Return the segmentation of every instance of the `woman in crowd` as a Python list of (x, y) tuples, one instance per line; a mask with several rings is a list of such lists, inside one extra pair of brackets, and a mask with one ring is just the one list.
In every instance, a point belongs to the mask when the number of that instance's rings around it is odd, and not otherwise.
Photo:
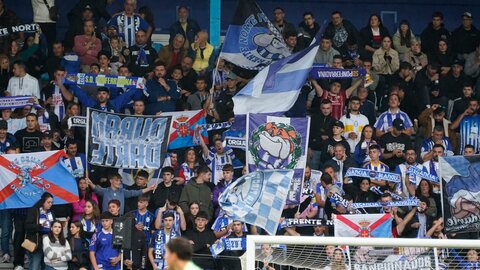
[(42, 195), (40, 200), (35, 203), (33, 207), (29, 209), (25, 222), (26, 238), (36, 244), (36, 249), (32, 252), (28, 252), (30, 265), (29, 266), (29, 270), (42, 270), (44, 263), (44, 257), (42, 245), (42, 239), (44, 235), (48, 235), (55, 220), (54, 214), (51, 210), (53, 203), (53, 196), (49, 193), (45, 192)]
[(86, 181), (85, 177), (81, 177), (77, 182), (79, 194), (79, 201), (72, 204), (73, 208), (73, 221), (77, 221), (81, 219), (85, 211), (85, 206), (87, 202), (87, 201), (92, 200), (96, 202), (98, 205), (98, 199), (95, 193), (91, 190)]
[(91, 200), (87, 200), (85, 204), (85, 210), (82, 217), (81, 222), (85, 236), (86, 240), (90, 240), (94, 233), (100, 230), (101, 230), (100, 214), (100, 210), (97, 203), (95, 201)]
[(358, 166), (361, 166), (366, 162), (370, 160), (368, 153), (368, 149), (370, 145), (375, 144), (376, 144), (376, 142), (373, 137), (374, 135), (374, 131), (372, 126), (368, 125), (366, 125), (363, 129), (361, 135), (361, 139), (357, 145), (356, 145), (354, 153), (354, 159)]
[(450, 70), (452, 65), (453, 64), (456, 57), (454, 53), (453, 54), (449, 48), (448, 40), (442, 39), (438, 42), (438, 45), (436, 53), (429, 55), (429, 62), (434, 63), (438, 63), (440, 66), (440, 73), (442, 76), (446, 76)]
[(71, 249), (72, 255), (72, 260), (68, 264), (69, 270), (85, 270), (90, 269), (90, 264), (88, 254), (88, 247), (89, 243), (87, 241), (84, 237), (83, 225), (79, 220), (70, 224), (70, 236), (68, 240)]
[(3, 54), (0, 54), (0, 93), (3, 97), (3, 90), (4, 92), (7, 88), (9, 80), (13, 75), (13, 73), (12, 69), (10, 65), (10, 60), (7, 55)]
[(199, 207), (200, 207), (199, 203), (194, 201), (189, 204), (189, 212), (185, 214), (185, 218), (187, 225), (187, 230), (191, 230), (191, 229), (195, 228), (195, 219), (199, 211)]
[(199, 165), (197, 155), (194, 148), (190, 148), (185, 151), (185, 162), (181, 164), (179, 173), (178, 177), (174, 178), (178, 181), (178, 184), (184, 184), (184, 185), (188, 184), (189, 180), (195, 175), (194, 169)]
[[(370, 188), (370, 180), (369, 178), (365, 178), (360, 181), (359, 189), (354, 199), (354, 202), (358, 203), (375, 202), (378, 200), (378, 195), (371, 191)], [(365, 208), (366, 213), (375, 213), (378, 211), (374, 208)]]
[[(377, 72), (381, 79), (384, 83), (383, 88), (388, 89), (391, 84), (391, 80), (392, 76), (396, 73), (399, 68), (400, 64), (399, 55), (397, 51), (392, 48), (392, 40), (390, 36), (386, 36), (382, 38), (382, 43), (381, 47), (374, 52), (373, 56), (372, 65), (373, 69)], [(381, 84), (377, 89), (382, 87)], [(380, 93), (383, 94), (383, 92)]]
[(422, 69), (428, 65), (428, 58), (426, 54), (422, 52), (421, 47), (421, 42), (420, 40), (416, 38), (412, 38), (410, 42), (410, 50), (404, 54), (402, 61), (408, 62), (412, 65), (414, 73), (415, 73)]
[(410, 183), (407, 187), (408, 190), (411, 196), (415, 196), (417, 197), (424, 196), (429, 199), (430, 203), (430, 206), (426, 212), (426, 214), (434, 218), (438, 216), (441, 216), (442, 212), (441, 207), (441, 202), (439, 194), (434, 193), (433, 191), (433, 187), (432, 183), (424, 179), (422, 179), (419, 184), (417, 188), (416, 189), (414, 183)]
[(44, 270), (71, 270), (68, 266), (68, 262), (72, 259), (72, 254), (69, 243), (65, 239), (62, 228), (62, 224), (58, 221), (54, 221), (51, 226), (51, 230), (48, 234), (43, 236), (43, 249), (45, 266)]
[(405, 54), (410, 50), (411, 40), (415, 37), (412, 31), (411, 32), (410, 23), (406, 20), (402, 20), (399, 25), (398, 31), (394, 34), (393, 39), (393, 45), (395, 49), (399, 54), (400, 60), (404, 59)]
[(383, 26), (383, 25), (379, 16), (375, 14), (370, 16), (367, 26), (360, 30), (360, 40), (359, 44), (360, 49), (365, 51), (366, 56), (372, 56), (375, 51), (380, 48), (382, 44), (382, 40), (385, 36), (389, 36), (389, 32), (387, 28)]

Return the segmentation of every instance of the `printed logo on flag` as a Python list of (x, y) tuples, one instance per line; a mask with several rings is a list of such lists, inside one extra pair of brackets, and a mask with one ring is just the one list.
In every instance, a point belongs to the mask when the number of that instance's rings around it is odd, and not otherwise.
[(43, 178), (37, 175), (32, 175), (33, 171), (40, 169), (44, 170), (46, 167), (41, 160), (34, 157), (27, 157), (17, 158), (12, 161), (9, 167), (13, 169), (16, 168), (18, 171), (17, 178), (20, 182), (20, 186), (12, 185), (11, 184), (11, 188), (22, 194), (32, 196), (37, 194), (25, 194), (25, 189), (22, 189), (28, 185), (34, 185), (41, 188), (38, 192), (38, 194), (44, 193), (42, 189), (48, 190), (50, 187), (49, 183), (44, 185)]
[(267, 122), (267, 123), (260, 125), (253, 133), (249, 148), (254, 160), (255, 164), (260, 167), (271, 169), (276, 169), (281, 168), (288, 169), (292, 169), (296, 167), (298, 161), (302, 154), (301, 142), (302, 140), (301, 134), (296, 131), (294, 127), (283, 123)]

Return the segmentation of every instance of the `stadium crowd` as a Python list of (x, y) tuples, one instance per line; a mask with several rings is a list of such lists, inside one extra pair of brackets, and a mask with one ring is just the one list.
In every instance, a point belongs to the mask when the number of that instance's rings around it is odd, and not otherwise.
[[(68, 117), (85, 115), (86, 106), (106, 111), (136, 115), (152, 115), (175, 111), (205, 109), (208, 124), (234, 121), (232, 97), (255, 75), (219, 58), (219, 50), (209, 43), (209, 35), (190, 15), (186, 6), (178, 7), (178, 20), (169, 27), (169, 43), (156, 52), (152, 43), (155, 16), (147, 6), (137, 9), (136, 0), (125, 0), (123, 9), (112, 15), (106, 11), (107, 1), (80, 0), (68, 14), (69, 25), (64, 40), (57, 40), (54, 0), (32, 0), (33, 22), (40, 26), (35, 33), (18, 33), (0, 37), (0, 96), (33, 96), (43, 108), (3, 109), (0, 122), (0, 153), (26, 153), (64, 149), (69, 157), (63, 161), (77, 179), (80, 201), (65, 205), (53, 205), (53, 196), (47, 192), (31, 209), (0, 210), (2, 263), (13, 262), (15, 270), (22, 270), (28, 258), (29, 269), (119, 269), (122, 263), (129, 269), (162, 269), (170, 263), (170, 269), (195, 269), (199, 268), (177, 268), (165, 253), (165, 246), (171, 238), (182, 236), (188, 239), (196, 256), (194, 262), (204, 269), (241, 269), (238, 261), (230, 259), (243, 255), (244, 251), (224, 251), (225, 258), (213, 259), (209, 249), (220, 237), (243, 238), (248, 234), (263, 234), (262, 229), (238, 221), (211, 228), (214, 221), (222, 212), (218, 203), (219, 194), (247, 170), (237, 171), (232, 165), (236, 158), (245, 165), (245, 152), (225, 147), (221, 135), (224, 130), (209, 132), (210, 144), (201, 143), (199, 147), (170, 151), (161, 172), (162, 181), (157, 185), (146, 185), (156, 172), (130, 171), (135, 183), (126, 187), (117, 169), (87, 166), (85, 152), (85, 128), (68, 126)], [(480, 65), (480, 32), (473, 24), (473, 14), (466, 12), (460, 16), (459, 27), (450, 31), (443, 26), (443, 13), (433, 12), (430, 22), (421, 33), (413, 33), (407, 20), (402, 20), (393, 36), (377, 15), (371, 15), (365, 25), (354, 25), (338, 11), (334, 11), (322, 37), (314, 63), (349, 69), (366, 68), (366, 77), (349, 79), (311, 79), (305, 83), (295, 109), (306, 112), (311, 118), (308, 153), (301, 204), (284, 210), (284, 218), (331, 220), (331, 214), (349, 214), (353, 210), (329, 199), (337, 193), (350, 202), (392, 202), (392, 196), (417, 197), (421, 202), (419, 208), (397, 207), (367, 208), (363, 213), (392, 213), (394, 237), (419, 238), (479, 238), (477, 233), (449, 235), (443, 233), (442, 205), (439, 186), (424, 179), (407, 174), (408, 167), (415, 166), (437, 176), (440, 156), (477, 154), (480, 149), (479, 122), (470, 119), (479, 113)], [(298, 26), (285, 20), (285, 11), (279, 7), (273, 10), (273, 24), (283, 36), (291, 53), (307, 48), (320, 28), (312, 12), (305, 12)], [(76, 72), (145, 77), (147, 91), (63, 84), (66, 74)], [(115, 218), (124, 215), (135, 219), (134, 248), (124, 252), (123, 263), (118, 249), (112, 247), (112, 223)], [(377, 171), (395, 172), (403, 176), (400, 184), (374, 179), (353, 179), (344, 176), (348, 168), (366, 168)], [(313, 227), (290, 227), (280, 230), (278, 234), (323, 236), (334, 235), (330, 227), (321, 225)], [(24, 23), (0, 0), (0, 29)], [(472, 249), (461, 261), (475, 264), (479, 259), (478, 251)], [(35, 249), (27, 253), (22, 244), (26, 238), (37, 244)], [(261, 263), (261, 269), (279, 269), (279, 267)]]

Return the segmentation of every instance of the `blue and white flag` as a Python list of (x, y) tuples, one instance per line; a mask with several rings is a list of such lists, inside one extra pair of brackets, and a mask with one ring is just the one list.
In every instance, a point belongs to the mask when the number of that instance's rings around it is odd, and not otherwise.
[(220, 57), (236, 65), (246, 69), (261, 69), (267, 66), (273, 62), (284, 58), (291, 55), (280, 33), (270, 21), (254, 0), (239, 0), (237, 8), (232, 22), (229, 26), (225, 38)]
[(287, 197), (289, 188), (294, 172), (293, 170), (267, 170), (263, 171), (257, 171), (244, 176), (238, 179), (230, 185), (221, 194), (219, 198), (219, 204), (228, 216), (235, 220), (239, 220), (252, 225), (258, 226), (264, 229), (271, 235), (275, 235), (280, 221), (281, 216)]
[(306, 117), (302, 118), (292, 118), (271, 116), (263, 114), (248, 114), (247, 123), (247, 143), (248, 149), (246, 157), (249, 172), (268, 169), (293, 169), (294, 173), (286, 203), (288, 205), (296, 205), (300, 204), (304, 173), (307, 157), (307, 147), (309, 132), (310, 118)]
[(440, 176), (444, 181), (440, 182), (446, 186), (442, 189), (444, 192), (444, 198), (443, 202), (448, 202), (448, 205), (443, 205), (444, 213), (444, 221), (446, 233), (468, 232), (476, 232), (480, 231), (480, 155), (464, 156), (441, 157), (439, 166)]
[(367, 169), (359, 168), (349, 168), (346, 173), (345, 177), (352, 177), (350, 176), (365, 178), (370, 178), (378, 180), (383, 180), (391, 182), (400, 183), (402, 179), (400, 175), (395, 173), (385, 172), (381, 172)]
[(364, 68), (352, 69), (335, 68), (331, 67), (326, 67), (323, 65), (315, 65), (312, 68), (311, 72), (310, 70), (310, 76), (314, 79), (336, 79), (355, 78), (365, 76), (367, 73), (365, 69)]
[(171, 116), (166, 116), (162, 117), (156, 116), (133, 116), (113, 113), (87, 108), (87, 151), (88, 162), (93, 165), (118, 168), (131, 169), (156, 169), (160, 168), (166, 153)]
[(145, 80), (143, 77), (123, 76), (110, 75), (100, 74), (76, 73), (68, 73), (64, 81), (64, 84), (70, 84), (91, 86), (120, 87), (141, 89), (145, 89)]
[(39, 103), (38, 98), (37, 98), (33, 96), (10, 96), (6, 97), (1, 97), (0, 100), (0, 110), (5, 109), (9, 109), (22, 108), (26, 106), (32, 106), (37, 109), (41, 109), (42, 108)]
[(288, 57), (273, 63), (259, 72), (256, 76), (233, 97), (235, 115), (239, 114), (256, 113), (266, 113), (285, 112), (289, 110), (295, 103), (302, 87), (305, 83), (319, 47), (320, 38), (324, 28), (324, 26), (319, 30), (315, 39), (309, 47)]
[(372, 237), (377, 238), (392, 238), (392, 221), (393, 217), (389, 214), (360, 214), (358, 215), (331, 215), (334, 222), (335, 237), (361, 237), (368, 238)]

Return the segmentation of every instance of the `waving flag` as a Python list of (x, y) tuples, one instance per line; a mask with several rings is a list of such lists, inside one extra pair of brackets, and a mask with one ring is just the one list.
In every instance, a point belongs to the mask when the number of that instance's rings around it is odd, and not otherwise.
[(273, 63), (259, 72), (256, 76), (233, 97), (235, 115), (239, 114), (256, 113), (275, 113), (288, 111), (295, 103), (302, 87), (305, 83), (319, 47), (319, 41), (324, 29), (324, 25), (318, 32), (315, 39), (309, 47), (288, 57)]
[(290, 55), (283, 38), (277, 29), (273, 25), (254, 0), (239, 0), (232, 24), (229, 25), (220, 56), (226, 60), (246, 69), (261, 69), (278, 60)]
[(75, 202), (79, 199), (77, 185), (75, 179), (64, 166), (60, 159), (65, 156), (65, 151), (60, 150), (53, 151), (23, 154), (9, 154), (0, 156), (0, 209), (19, 208), (31, 207), (38, 200), (45, 191), (51, 193), (54, 197), (54, 204), (62, 204)]
[(354, 215), (333, 215), (335, 233), (335, 237), (361, 237), (390, 238), (392, 237), (392, 218), (391, 214), (356, 214)]
[(270, 235), (275, 235), (287, 197), (291, 180), (293, 179), (294, 170), (265, 170), (263, 171), (257, 171), (244, 176), (238, 179), (227, 187), (225, 191), (219, 196), (219, 204), (228, 216), (235, 220), (240, 220), (246, 223), (260, 227), (266, 230)]
[(462, 156), (440, 157), (440, 176), (445, 181), (441, 183), (446, 186), (442, 189), (444, 192), (444, 202), (449, 202), (444, 207), (445, 230), (447, 233), (468, 232), (476, 232), (480, 231), (479, 225), (480, 215), (480, 154), (473, 156)]
[[(160, 114), (163, 116), (171, 116), (172, 119), (170, 127), (168, 145), (168, 149), (176, 149), (186, 147), (199, 145), (199, 141), (197, 141), (194, 135), (195, 127), (198, 125), (206, 125), (205, 110), (196, 110), (194, 111), (190, 111), (170, 112)], [(203, 130), (201, 134), (204, 142), (208, 144), (208, 134), (206, 130)]]

